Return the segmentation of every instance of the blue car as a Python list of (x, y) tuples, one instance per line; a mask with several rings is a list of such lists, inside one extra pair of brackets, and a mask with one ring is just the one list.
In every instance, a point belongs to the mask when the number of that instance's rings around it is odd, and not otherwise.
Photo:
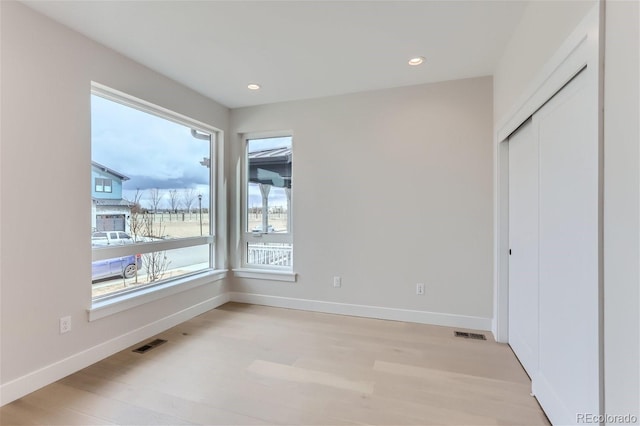
[(136, 275), (136, 271), (142, 267), (141, 255), (139, 254), (127, 256), (97, 261), (92, 262), (92, 281), (93, 281), (114, 276), (120, 276), (126, 278), (131, 278)]

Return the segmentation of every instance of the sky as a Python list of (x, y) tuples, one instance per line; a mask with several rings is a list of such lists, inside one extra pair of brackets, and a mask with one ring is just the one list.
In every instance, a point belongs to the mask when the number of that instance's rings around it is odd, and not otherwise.
[(248, 152), (255, 152), (263, 150), (285, 147), (291, 147), (291, 137), (275, 137), (273, 138), (250, 139), (248, 145)]
[[(93, 94), (91, 98), (92, 120), (92, 160), (131, 178), (123, 183), (123, 198), (132, 201), (138, 188), (142, 193), (141, 203), (143, 207), (151, 208), (150, 189), (156, 188), (165, 194), (158, 208), (170, 208), (168, 189), (192, 189), (198, 194), (203, 194), (203, 208), (209, 206), (209, 169), (199, 163), (205, 158), (210, 158), (209, 141), (192, 137), (190, 128), (106, 99)], [(285, 146), (291, 143), (291, 138), (272, 138), (250, 141), (250, 150), (259, 150)], [(269, 201), (271, 205), (286, 205), (284, 190), (272, 188)], [(261, 206), (261, 196), (258, 188), (250, 187), (248, 206)]]

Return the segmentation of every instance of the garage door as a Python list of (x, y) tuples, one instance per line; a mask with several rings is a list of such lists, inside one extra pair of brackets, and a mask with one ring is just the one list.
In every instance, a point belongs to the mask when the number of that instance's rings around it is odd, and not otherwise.
[(97, 231), (125, 231), (125, 215), (96, 215), (96, 225)]

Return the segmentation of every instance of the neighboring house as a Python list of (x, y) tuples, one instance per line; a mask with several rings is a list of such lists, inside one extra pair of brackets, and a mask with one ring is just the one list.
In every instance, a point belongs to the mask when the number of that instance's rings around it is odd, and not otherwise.
[(128, 201), (122, 199), (122, 182), (128, 180), (128, 177), (120, 173), (98, 163), (92, 161), (92, 171), (91, 175), (92, 183), (92, 231), (107, 231), (111, 230), (122, 231), (128, 231), (128, 226), (127, 219), (130, 214), (131, 209)]

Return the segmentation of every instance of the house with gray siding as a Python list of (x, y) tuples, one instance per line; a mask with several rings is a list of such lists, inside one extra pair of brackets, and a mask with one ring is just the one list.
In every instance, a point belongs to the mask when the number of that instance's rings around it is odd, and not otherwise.
[(122, 183), (130, 178), (118, 172), (96, 162), (92, 162), (91, 176), (92, 186), (92, 232), (97, 231), (108, 231), (112, 230), (121, 231), (128, 231), (128, 220), (131, 210), (130, 203), (122, 197)]

